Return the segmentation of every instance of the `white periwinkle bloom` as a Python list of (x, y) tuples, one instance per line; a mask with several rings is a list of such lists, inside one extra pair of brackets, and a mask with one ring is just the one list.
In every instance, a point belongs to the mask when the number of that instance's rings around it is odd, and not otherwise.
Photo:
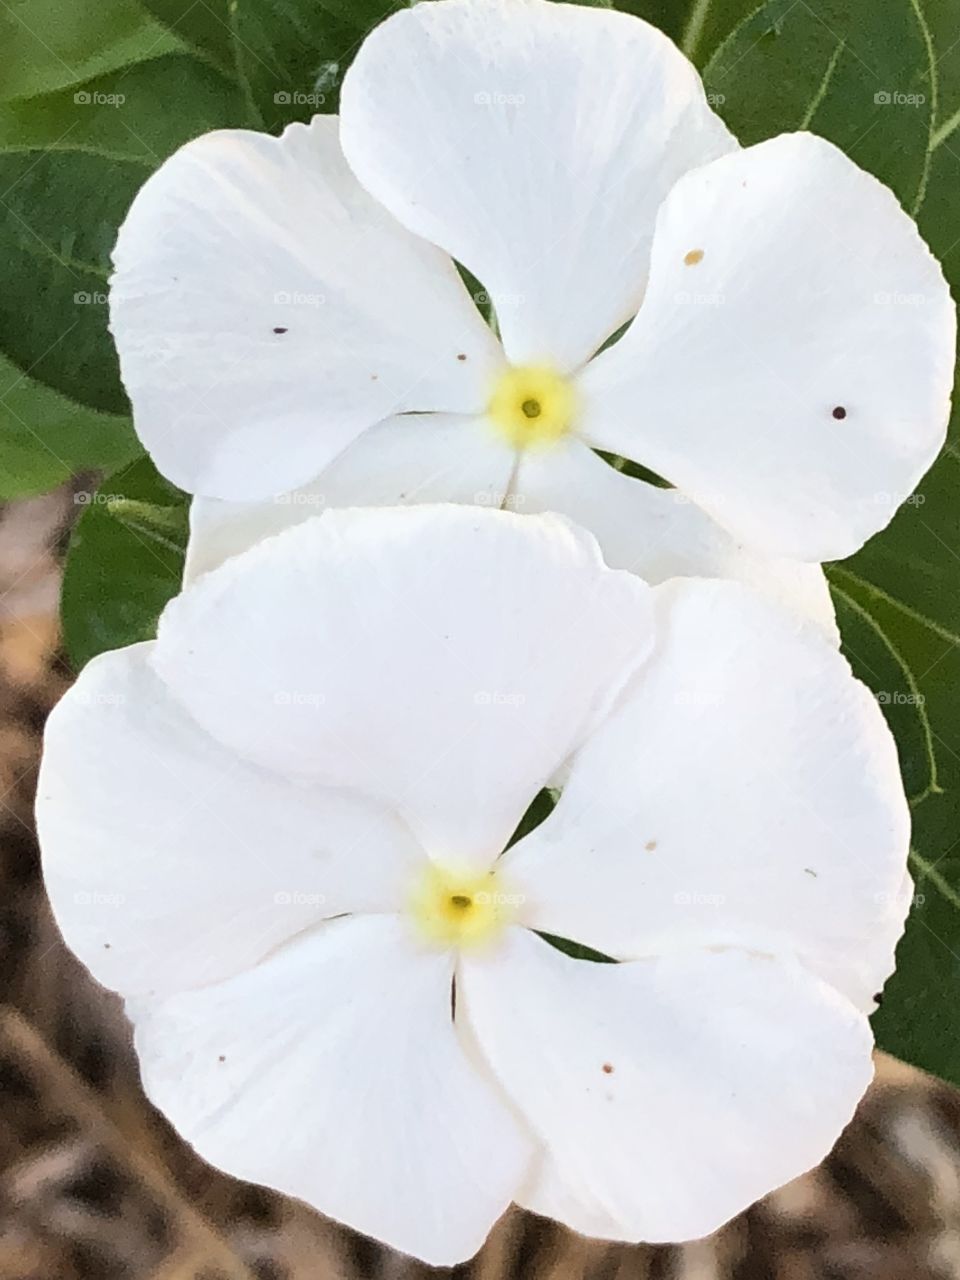
[[(47, 734), (38, 810), (47, 884), (64, 936), (98, 979), (126, 996), (147, 1093), (203, 1157), (233, 1174), (280, 1189), (399, 1249), (438, 1265), (468, 1258), (512, 1200), (598, 1238), (659, 1241), (697, 1238), (825, 1156), (872, 1078), (868, 1012), (889, 971), (908, 902), (908, 817), (893, 743), (876, 704), (820, 630), (739, 583), (681, 580), (656, 588), (603, 564), (595, 540), (562, 518), (425, 506), (325, 513), (253, 548), (200, 578), (165, 609), (157, 640), (95, 659), (54, 712)], [(550, 817), (504, 852), (532, 799), (561, 775), (563, 791)], [(571, 958), (542, 935), (575, 941), (621, 963)]]
[[(656, 582), (678, 575), (739, 577), (767, 588), (830, 626), (833, 614), (818, 561), (846, 557), (886, 523), (934, 459), (945, 437), (954, 359), (955, 312), (941, 271), (892, 193), (822, 138), (795, 132), (743, 150), (708, 104), (697, 71), (662, 33), (627, 13), (534, 0), (437, 0), (398, 11), (367, 37), (343, 83), (341, 115), (290, 126), (279, 139), (248, 131), (216, 131), (183, 147), (146, 182), (119, 234), (112, 287), (112, 326), (139, 433), (162, 472), (197, 495), (188, 577), (319, 507), (448, 500), (568, 514), (597, 535), (608, 562)], [(633, 459), (677, 486), (665, 491), (612, 469), (594, 449)], [(466, 266), (495, 308), (500, 339), (483, 321), (454, 264)]]

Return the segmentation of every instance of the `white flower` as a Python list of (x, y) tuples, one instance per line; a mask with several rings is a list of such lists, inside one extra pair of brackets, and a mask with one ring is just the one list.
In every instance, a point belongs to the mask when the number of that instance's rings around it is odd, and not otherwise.
[[(596, 533), (609, 563), (656, 582), (683, 574), (736, 577), (762, 585), (832, 627), (832, 609), (818, 561), (847, 556), (887, 522), (933, 460), (945, 437), (954, 359), (955, 314), (942, 273), (892, 194), (825, 140), (797, 132), (742, 150), (708, 104), (696, 71), (663, 34), (629, 14), (532, 0), (444, 0), (400, 10), (366, 39), (344, 81), (341, 116), (291, 126), (279, 139), (244, 131), (214, 132), (184, 147), (147, 181), (119, 234), (112, 287), (112, 325), (139, 432), (161, 470), (188, 491), (253, 507), (197, 500), (188, 578), (274, 530), (328, 506), (447, 500), (564, 512)], [(592, 449), (608, 450), (651, 468), (677, 487), (664, 491), (614, 471)], [(451, 259), (470, 270), (495, 308), (502, 342), (483, 323)], [(636, 314), (624, 336), (599, 356), (596, 351)], [(292, 501), (261, 503), (297, 488)]]
[[(657, 1241), (696, 1238), (824, 1157), (871, 1078), (869, 1008), (889, 971), (908, 902), (908, 817), (893, 744), (877, 705), (822, 634), (738, 583), (679, 581), (656, 589), (603, 565), (595, 541), (559, 517), (429, 507), (323, 514), (203, 575), (165, 610), (157, 640), (95, 659), (54, 712), (48, 731), (37, 805), (46, 879), (64, 936), (98, 979), (127, 997), (147, 1093), (202, 1156), (231, 1173), (295, 1195), (340, 1220), (437, 1265), (471, 1256), (511, 1199), (597, 1237)], [(554, 812), (503, 854), (529, 803), (562, 767), (566, 782)], [(537, 934), (574, 940), (622, 963), (572, 959)]]

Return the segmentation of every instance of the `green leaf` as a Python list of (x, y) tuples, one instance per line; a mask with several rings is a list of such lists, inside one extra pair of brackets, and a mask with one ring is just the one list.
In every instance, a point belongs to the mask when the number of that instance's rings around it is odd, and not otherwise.
[(0, 293), (0, 349), (23, 370), (74, 399), (106, 412), (125, 413), (126, 399), (120, 385), (116, 357), (107, 329), (107, 286), (110, 254), (120, 220), (150, 169), (141, 162), (66, 148), (59, 150), (27, 150), (0, 154), (0, 189), (5, 190), (0, 227), (0, 254), (5, 262), (6, 286)]
[(70, 401), (51, 389), (30, 379), (8, 361), (0, 357), (0, 500), (48, 491), (79, 471), (95, 469), (112, 470), (137, 458), (143, 451), (127, 417), (99, 413)]
[(634, 14), (654, 24), (672, 38), (696, 65), (703, 66), (720, 42), (732, 31), (734, 27), (757, 8), (757, 0), (618, 0), (614, 7)]
[(0, 47), (5, 52), (0, 65), (0, 101), (49, 93), (146, 59), (158, 57), (181, 47), (178, 39), (146, 15), (135, 0), (7, 0), (0, 8)]
[[(0, 255), (4, 261), (5, 287), (0, 293), (0, 351), (34, 379), (83, 404), (107, 413), (126, 414), (127, 405), (108, 328), (107, 291), (111, 253), (119, 226), (136, 192), (154, 168), (173, 150), (196, 132), (235, 122), (240, 112), (239, 95), (220, 75), (186, 55), (172, 55), (131, 69), (127, 74), (90, 81), (83, 88), (0, 109)], [(171, 85), (176, 85), (176, 110), (170, 110)]]
[[(248, 102), (248, 124), (275, 132), (293, 120), (307, 120), (319, 112), (338, 112), (341, 79), (366, 35), (393, 12), (409, 6), (409, 0), (279, 0), (151, 0), (141, 0), (145, 8), (177, 36), (236, 80)], [(573, 0), (594, 7), (611, 7), (611, 0)]]
[(152, 638), (163, 607), (180, 587), (188, 528), (187, 497), (160, 477), (147, 459), (142, 459), (106, 481), (97, 492), (76, 495), (85, 508), (73, 532), (68, 551), (62, 595), (62, 618), (66, 650), (76, 670), (103, 651)]
[(366, 33), (390, 13), (406, 5), (400, 0), (385, 4), (380, 0), (243, 0), (206, 0), (201, 5), (188, 0), (142, 0), (146, 9), (182, 39), (230, 74), (245, 93), (248, 105), (248, 123), (274, 131), (292, 120), (308, 119), (318, 112), (338, 110), (340, 80)]
[[(22, 101), (0, 104), (0, 151), (37, 147), (82, 150), (139, 161), (152, 168), (187, 141), (209, 130), (243, 124), (244, 108), (240, 92), (227, 79), (191, 55), (181, 53), (162, 56), (119, 72), (94, 78), (80, 86)], [(171, 110), (171, 86), (175, 86), (176, 109)]]
[(922, 8), (930, 33), (936, 59), (936, 77), (938, 81), (938, 96), (939, 106), (937, 123), (941, 124), (949, 120), (960, 112), (960, 16), (956, 0), (923, 0)]
[(835, 142), (858, 164), (889, 184), (909, 210), (920, 204), (927, 171), (927, 148), (935, 104), (930, 81), (931, 47), (916, 0), (771, 0), (737, 27), (712, 55), (704, 71), (705, 86), (735, 134), (746, 146), (786, 130), (809, 129)]

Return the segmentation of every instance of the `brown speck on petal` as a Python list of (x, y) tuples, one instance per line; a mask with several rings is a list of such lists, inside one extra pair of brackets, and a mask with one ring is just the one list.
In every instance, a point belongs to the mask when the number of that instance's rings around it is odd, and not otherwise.
[(221, 1063), (225, 1062), (225, 1055), (219, 1055), (218, 1060)]
[(837, 420), (843, 420), (847, 415), (847, 411), (845, 407), (837, 405), (832, 411), (833, 418)]
[(644, 846), (647, 851), (654, 851), (657, 847), (657, 840), (650, 840)]
[(605, 1074), (612, 1074), (614, 1071), (614, 1066), (610, 1062), (604, 1063), (602, 1069)]
[(704, 257), (704, 250), (699, 248), (691, 250), (685, 255), (684, 260), (685, 265), (690, 266), (698, 264)]
[(467, 360), (467, 355), (463, 353), (459, 353), (457, 356), (457, 360), (462, 362)]
[(285, 327), (274, 327), (273, 332), (274, 334), (281, 335), (287, 333), (288, 329)]

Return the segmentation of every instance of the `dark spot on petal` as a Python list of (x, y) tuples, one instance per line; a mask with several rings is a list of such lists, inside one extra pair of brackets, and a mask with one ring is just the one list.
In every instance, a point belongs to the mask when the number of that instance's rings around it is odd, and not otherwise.
[(458, 361), (462, 362), (467, 360), (467, 355), (464, 353), (459, 353), (457, 356)]
[(846, 418), (847, 414), (846, 408), (842, 406), (837, 406), (833, 408), (832, 413), (833, 418), (837, 420), (842, 420)]
[(804, 868), (804, 873), (814, 878), (817, 878), (817, 872), (810, 868)]
[(225, 1055), (219, 1055), (218, 1060), (221, 1063), (225, 1062)]
[(287, 333), (288, 329), (285, 327), (274, 327), (273, 332), (274, 334), (281, 335)]
[(602, 1069), (605, 1074), (612, 1074), (614, 1071), (614, 1066), (610, 1062), (604, 1063)]

